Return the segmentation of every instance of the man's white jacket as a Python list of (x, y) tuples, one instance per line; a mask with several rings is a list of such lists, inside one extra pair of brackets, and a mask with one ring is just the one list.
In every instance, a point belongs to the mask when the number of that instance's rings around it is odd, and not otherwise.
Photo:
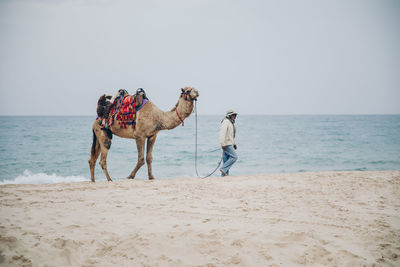
[(235, 143), (234, 138), (235, 133), (234, 126), (230, 120), (226, 118), (225, 118), (222, 123), (221, 125), (220, 132), (220, 143), (223, 148), (223, 146), (234, 145)]

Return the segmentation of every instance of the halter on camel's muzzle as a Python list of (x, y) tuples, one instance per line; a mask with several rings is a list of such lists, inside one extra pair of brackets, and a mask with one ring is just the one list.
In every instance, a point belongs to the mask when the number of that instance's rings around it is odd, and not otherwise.
[(181, 89), (182, 91), (181, 96), (183, 96), (187, 102), (188, 100), (191, 101), (197, 101), (197, 98), (192, 98), (190, 94), (192, 90), (193, 89), (191, 89), (187, 91), (185, 91), (182, 87)]

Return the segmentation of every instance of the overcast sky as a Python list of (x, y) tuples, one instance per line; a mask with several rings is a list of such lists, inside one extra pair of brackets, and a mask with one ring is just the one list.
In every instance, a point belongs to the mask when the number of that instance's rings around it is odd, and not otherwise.
[(200, 91), (199, 114), (224, 114), (227, 109), (233, 108), (241, 114), (371, 114), (400, 113), (400, 1), (396, 0), (338, 0), (293, 1), (239, 0), (145, 0), (141, 1), (105, 0), (101, 1), (77, 0), (66, 1), (58, 0), (0, 0), (0, 115), (95, 115), (97, 100), (102, 93), (114, 94), (121, 87), (132, 93), (139, 87), (144, 88), (153, 102), (161, 109), (168, 110), (176, 104), (181, 86), (196, 87)]

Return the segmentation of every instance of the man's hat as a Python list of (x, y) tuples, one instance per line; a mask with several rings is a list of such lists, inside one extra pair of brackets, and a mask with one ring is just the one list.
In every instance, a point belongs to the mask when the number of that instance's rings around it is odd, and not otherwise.
[(226, 112), (226, 116), (228, 117), (232, 115), (237, 115), (237, 113), (233, 110), (231, 109)]

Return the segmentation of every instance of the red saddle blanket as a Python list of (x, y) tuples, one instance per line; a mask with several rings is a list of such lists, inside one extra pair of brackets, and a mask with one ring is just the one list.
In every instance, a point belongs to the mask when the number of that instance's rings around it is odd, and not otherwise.
[(121, 128), (127, 128), (128, 125), (131, 125), (133, 129), (134, 128), (136, 123), (136, 117), (135, 96), (133, 95), (126, 95), (122, 97), (121, 97), (115, 101), (110, 113), (110, 118), (112, 119), (113, 118), (117, 121)]

